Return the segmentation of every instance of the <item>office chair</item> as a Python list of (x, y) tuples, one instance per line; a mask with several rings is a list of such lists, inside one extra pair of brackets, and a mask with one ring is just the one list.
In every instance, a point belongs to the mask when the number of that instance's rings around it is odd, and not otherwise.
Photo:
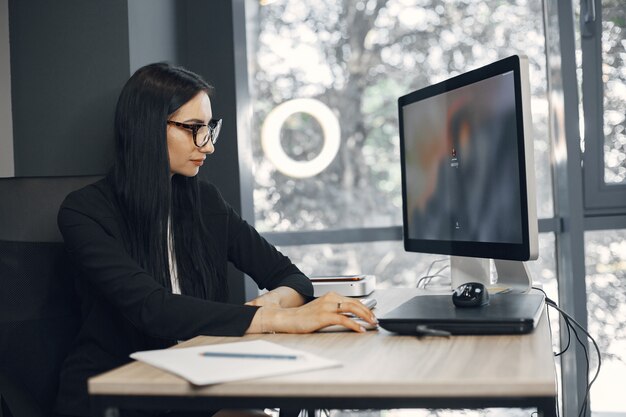
[(70, 265), (67, 261), (56, 219), (59, 206), (67, 194), (102, 177), (0, 178), (0, 417), (51, 417), (57, 391), (60, 368), (78, 329), (79, 321), (79, 309), (74, 290), (73, 274)]

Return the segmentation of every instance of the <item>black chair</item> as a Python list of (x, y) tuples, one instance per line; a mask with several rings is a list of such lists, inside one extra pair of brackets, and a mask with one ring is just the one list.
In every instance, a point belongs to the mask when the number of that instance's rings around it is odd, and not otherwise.
[(67, 194), (102, 177), (79, 177), (13, 178), (0, 179), (0, 417), (51, 417), (58, 386), (58, 378), (61, 365), (76, 334), (79, 323), (79, 309), (74, 290), (73, 273), (67, 261), (61, 236), (56, 223), (58, 208)]

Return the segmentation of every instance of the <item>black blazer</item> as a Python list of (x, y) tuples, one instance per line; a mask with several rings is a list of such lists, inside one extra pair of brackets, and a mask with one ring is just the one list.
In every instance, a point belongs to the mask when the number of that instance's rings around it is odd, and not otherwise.
[[(245, 333), (258, 307), (210, 301), (184, 295), (173, 294), (166, 288), (156, 282), (128, 253), (123, 242), (123, 221), (110, 184), (106, 178), (70, 194), (62, 204), (58, 216), (58, 224), (70, 256), (79, 271), (76, 288), (81, 300), (82, 326), (74, 345), (62, 368), (56, 411), (62, 414), (89, 416), (90, 412), (86, 381), (90, 377), (129, 362), (129, 354), (135, 351), (164, 348), (198, 335), (240, 336)], [(201, 181), (200, 192), (203, 220), (216, 239), (218, 251), (216, 268), (225, 276), (228, 261), (254, 279), (260, 288), (274, 289), (279, 286), (291, 287), (310, 300), (313, 294), (312, 284), (291, 261), (266, 241), (227, 204), (213, 185)]]

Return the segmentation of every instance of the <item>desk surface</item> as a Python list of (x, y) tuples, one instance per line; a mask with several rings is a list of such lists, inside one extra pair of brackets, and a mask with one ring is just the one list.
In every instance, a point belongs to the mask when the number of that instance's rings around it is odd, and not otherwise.
[[(535, 331), (526, 335), (502, 336), (455, 336), (451, 338), (399, 336), (380, 330), (361, 334), (344, 332), (303, 335), (272, 334), (268, 335), (248, 335), (241, 338), (200, 336), (178, 345), (184, 347), (246, 340), (263, 339), (296, 349), (339, 360), (343, 367), (283, 376), (235, 382), (203, 387), (193, 387), (183, 379), (139, 362), (134, 362), (90, 379), (89, 390), (91, 395), (118, 396), (134, 395), (139, 396), (243, 397), (354, 398), (374, 397), (379, 398), (463, 398), (474, 397), (489, 398), (556, 397), (556, 374), (549, 327), (544, 313)], [(379, 302), (375, 312), (380, 315), (423, 291), (415, 289), (377, 290), (373, 295)]]

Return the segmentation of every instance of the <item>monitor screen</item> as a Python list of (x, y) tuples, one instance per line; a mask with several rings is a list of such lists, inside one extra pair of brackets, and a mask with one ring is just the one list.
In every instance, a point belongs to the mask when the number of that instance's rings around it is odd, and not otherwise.
[(518, 57), (512, 57), (400, 97), (399, 102), (405, 248), (413, 251), (488, 258), (526, 260), (531, 256), (530, 245), (526, 159), (524, 118), (529, 116), (524, 114), (519, 61)]

